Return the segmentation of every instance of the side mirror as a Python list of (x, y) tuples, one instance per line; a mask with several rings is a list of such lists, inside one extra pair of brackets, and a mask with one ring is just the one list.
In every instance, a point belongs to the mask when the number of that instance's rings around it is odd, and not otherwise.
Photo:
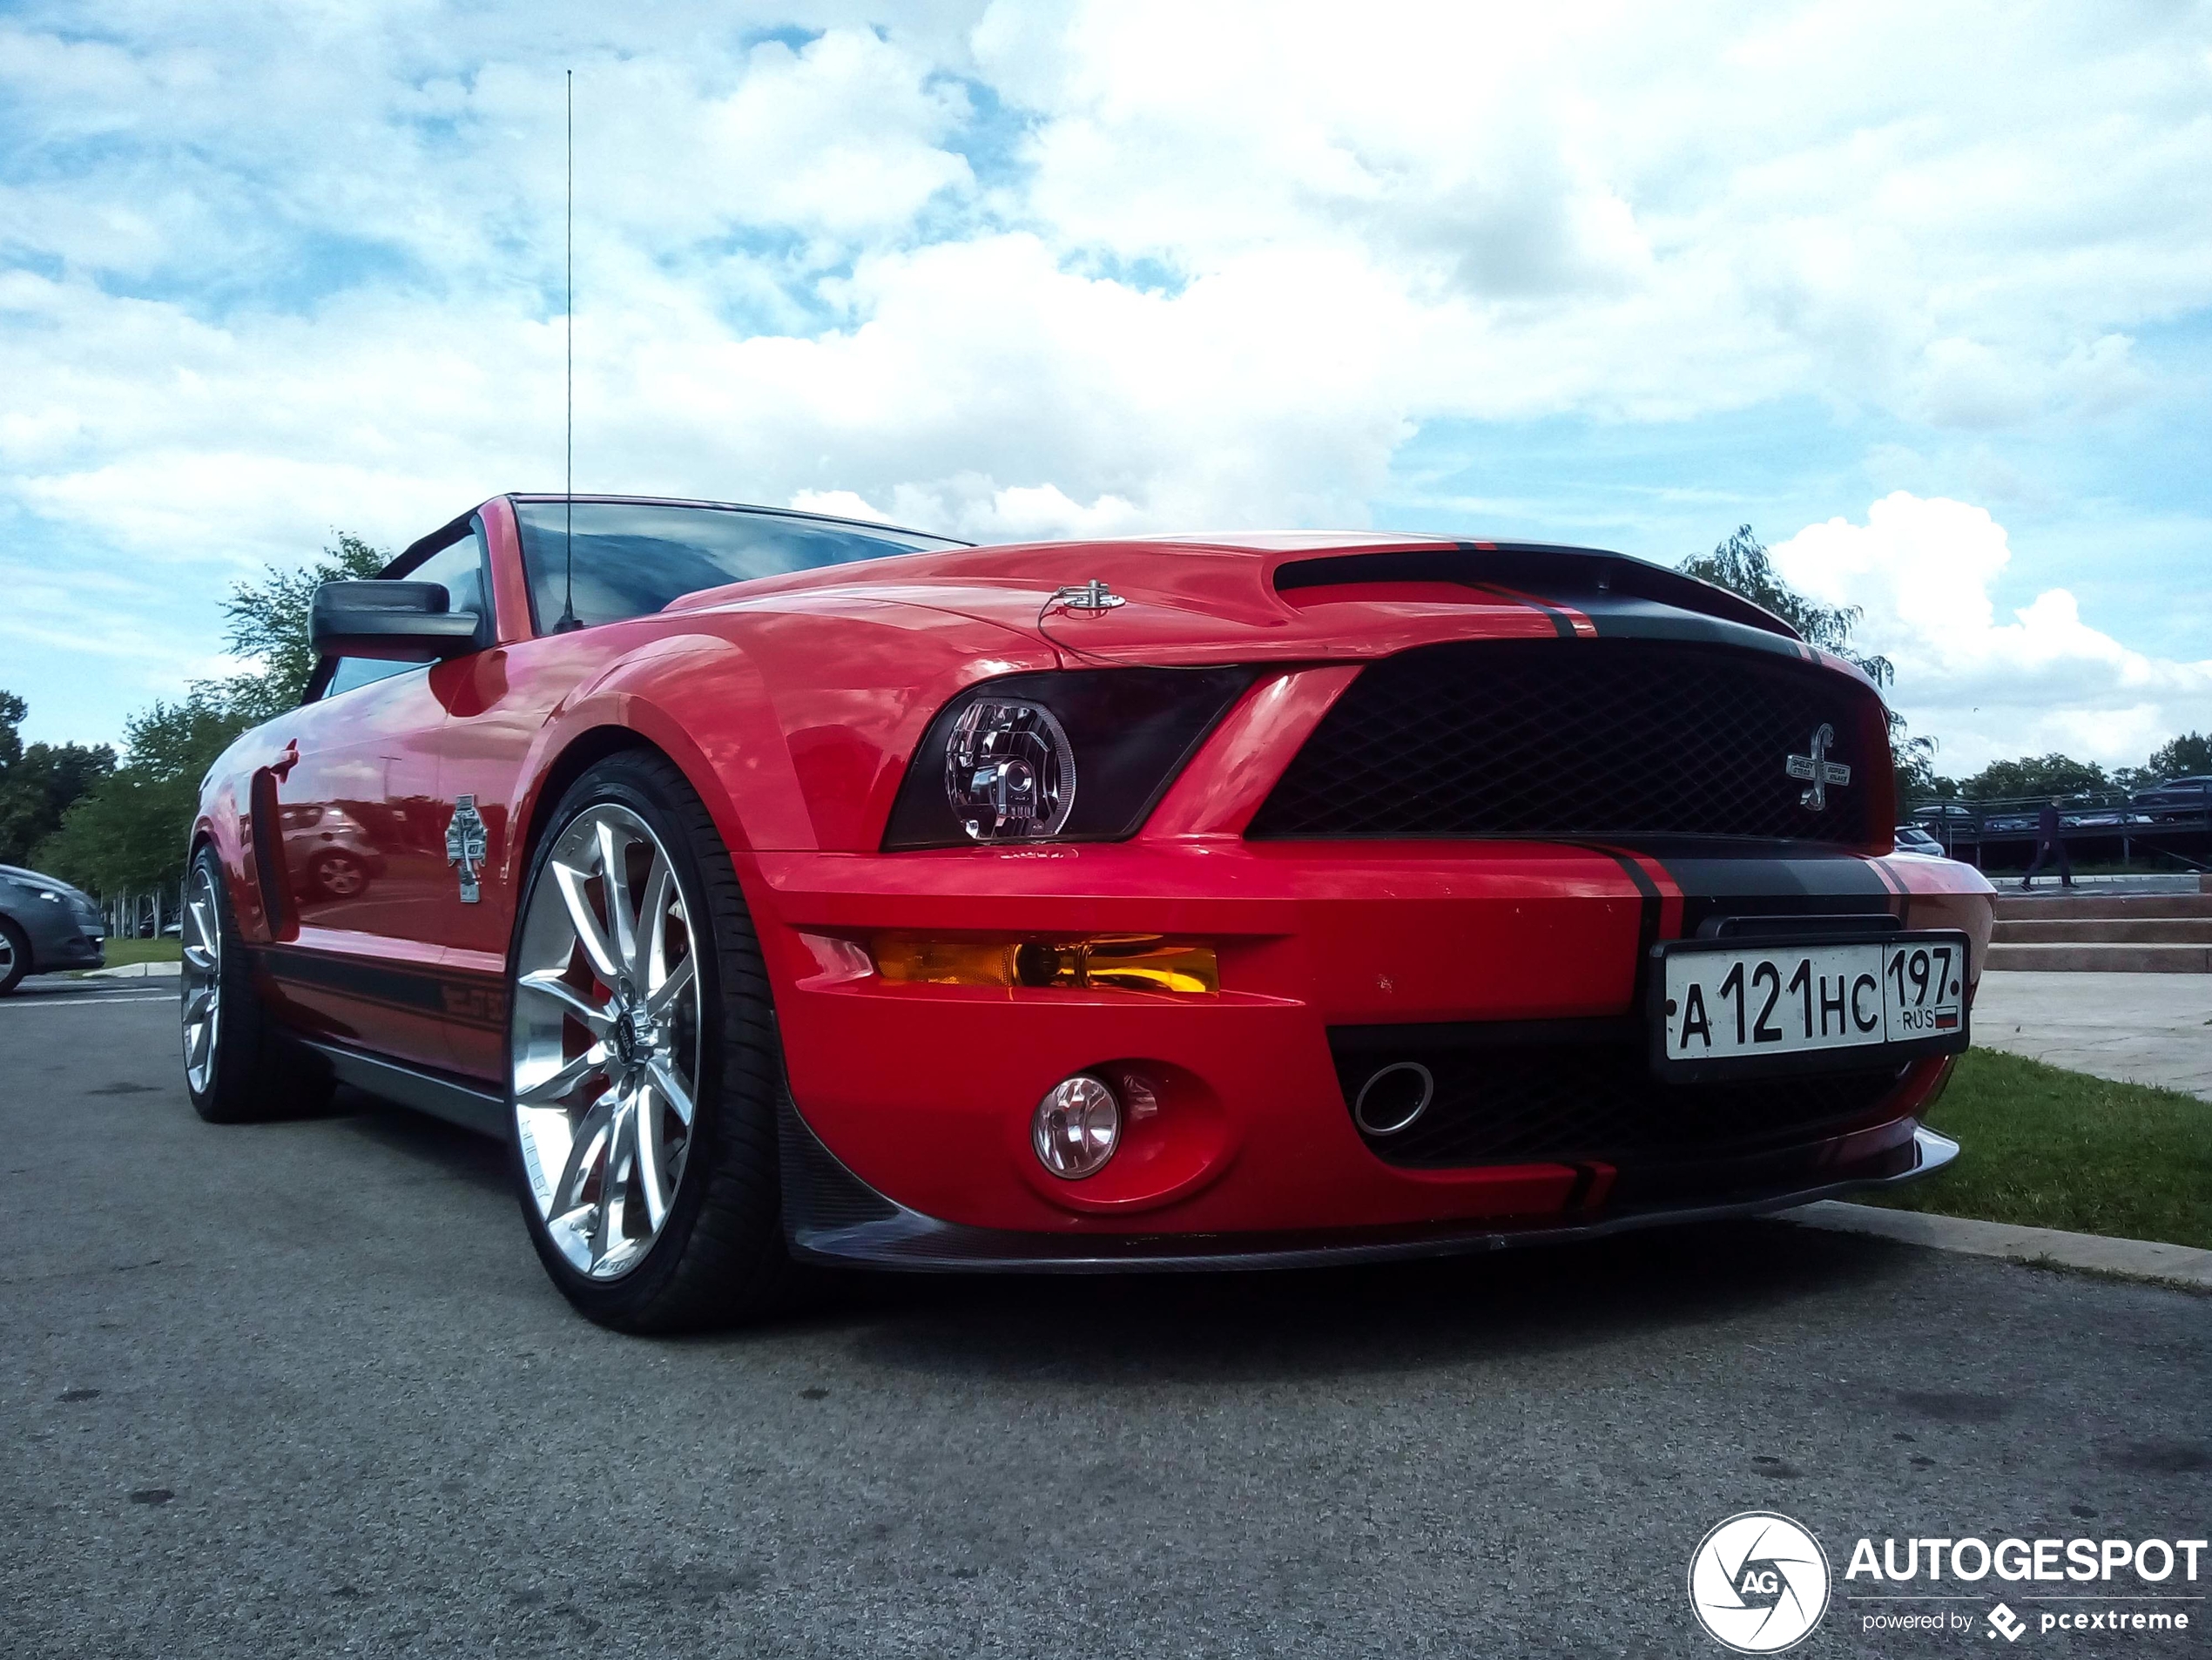
[(480, 620), (474, 612), (450, 612), (448, 590), (440, 584), (397, 580), (350, 580), (321, 583), (314, 594), (309, 623), (309, 644), (318, 655), (429, 662), (464, 655), (475, 650)]

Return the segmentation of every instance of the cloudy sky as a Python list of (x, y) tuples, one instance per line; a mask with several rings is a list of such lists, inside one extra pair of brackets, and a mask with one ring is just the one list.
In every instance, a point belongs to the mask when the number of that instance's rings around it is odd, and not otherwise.
[(235, 576), (307, 556), (341, 528), (398, 545), (496, 491), (560, 485), (563, 70), (577, 71), (577, 486), (844, 507), (978, 539), (1284, 524), (1440, 530), (1606, 545), (1671, 563), (1750, 522), (1801, 587), (1866, 606), (1865, 639), (1898, 661), (1898, 702), (1953, 770), (2052, 747), (2121, 765), (2212, 712), (2212, 6), (2170, 2), (1500, 6), (1254, 3), (438, 6), (425, 0), (51, 5), (0, 3), (0, 681), (31, 700), (30, 736), (108, 739), (133, 708), (220, 665), (218, 599)]

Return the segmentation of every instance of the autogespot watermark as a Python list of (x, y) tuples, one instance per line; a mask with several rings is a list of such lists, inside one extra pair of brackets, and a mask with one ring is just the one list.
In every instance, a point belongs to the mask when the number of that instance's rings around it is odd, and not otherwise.
[(1831, 1575), (1828, 1562), (1816, 1538), (1797, 1522), (1773, 1512), (1747, 1512), (1726, 1519), (1709, 1532), (1693, 1555), (1688, 1581), (1692, 1608), (1707, 1634), (1729, 1649), (1748, 1654), (1776, 1654), (1801, 1642), (1819, 1623), (1829, 1603)]
[[(2196, 1589), (2209, 1544), (2202, 1538), (2065, 1539), (1911, 1537), (1858, 1538), (1852, 1547), (1839, 1589), (1850, 1621), (1866, 1635), (1912, 1632), (1973, 1634), (2009, 1645), (2031, 1634), (2187, 1632), (2202, 1623), (2202, 1593)], [(1707, 1534), (1693, 1555), (1688, 1580), (1691, 1607), (1700, 1624), (1716, 1643), (1742, 1654), (1777, 1654), (1805, 1639), (1830, 1610), (1832, 1576), (1826, 1555), (1810, 1528), (1775, 1512), (1749, 1512), (1728, 1518)], [(1997, 1582), (2013, 1601), (2043, 1605), (2020, 1612), (2002, 1600), (1983, 1609), (1945, 1605), (1981, 1603)]]

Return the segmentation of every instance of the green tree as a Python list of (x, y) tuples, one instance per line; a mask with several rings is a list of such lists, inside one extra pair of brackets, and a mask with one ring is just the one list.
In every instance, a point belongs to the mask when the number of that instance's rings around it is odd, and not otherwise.
[(2039, 757), (1995, 761), (1962, 782), (1962, 793), (1968, 800), (1988, 800), (2028, 798), (2049, 800), (2106, 789), (2111, 783), (2102, 768), (2094, 763), (2080, 762), (2060, 753), (2054, 752)]
[(1747, 523), (1707, 555), (1692, 556), (1680, 566), (1683, 573), (1718, 585), (1768, 610), (1789, 623), (1807, 642), (1852, 662), (1880, 687), (1894, 682), (1894, 666), (1885, 656), (1853, 652), (1850, 638), (1864, 615), (1862, 606), (1824, 606), (1792, 589), (1774, 569), (1769, 551)]
[(22, 742), (18, 728), (29, 710), (24, 699), (15, 694), (0, 690), (0, 863), (22, 865), (30, 862), (33, 849), (57, 827), (66, 809), (112, 772), (116, 759), (111, 747)]
[(158, 701), (127, 724), (128, 760), (65, 813), (57, 829), (39, 846), (35, 860), (43, 869), (98, 893), (173, 887), (183, 876), (186, 839), (197, 806), (200, 780), (222, 752), (253, 720), (201, 685), (176, 702)]
[(391, 561), (391, 554), (348, 532), (338, 532), (334, 546), (326, 548), (320, 561), (293, 571), (267, 566), (260, 582), (234, 584), (225, 604), (227, 643), (233, 654), (255, 661), (259, 667), (220, 683), (219, 700), (258, 722), (298, 705), (317, 661), (309, 643), (309, 623), (314, 590), (323, 582), (373, 576)]
[[(1809, 643), (1853, 663), (1880, 688), (1894, 684), (1895, 666), (1885, 655), (1855, 652), (1851, 638), (1864, 613), (1861, 606), (1826, 606), (1793, 590), (1774, 568), (1769, 550), (1747, 523), (1706, 555), (1691, 556), (1679, 568), (1683, 573), (1722, 587), (1782, 617)], [(1959, 786), (1933, 769), (1938, 744), (1932, 737), (1908, 735), (1905, 719), (1892, 710), (1887, 711), (1892, 757), (1902, 804), (1954, 797)]]
[(2179, 777), (2212, 775), (2212, 735), (2191, 732), (2174, 739), (2153, 753), (2143, 771), (2150, 783)]
[(127, 724), (127, 759), (58, 817), (58, 827), (38, 846), (35, 860), (57, 875), (101, 893), (174, 886), (182, 878), (189, 833), (205, 773), (239, 733), (298, 705), (315, 664), (307, 627), (314, 590), (322, 581), (372, 575), (388, 563), (391, 555), (342, 531), (315, 563), (293, 571), (269, 566), (260, 581), (235, 583), (225, 604), (231, 651), (256, 665), (225, 680), (193, 683), (181, 699), (160, 701)]

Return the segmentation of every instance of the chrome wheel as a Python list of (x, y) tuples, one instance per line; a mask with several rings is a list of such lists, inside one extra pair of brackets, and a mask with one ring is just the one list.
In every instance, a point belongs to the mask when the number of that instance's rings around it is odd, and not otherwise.
[(221, 934), (219, 901), (212, 870), (203, 862), (195, 867), (183, 928), (180, 999), (184, 1059), (189, 1086), (195, 1095), (206, 1095), (213, 1075), (219, 1030), (221, 991)]
[(643, 820), (624, 806), (604, 803), (585, 809), (560, 833), (529, 895), (520, 941), (510, 1030), (510, 1074), (519, 1148), (533, 1198), (552, 1242), (573, 1268), (594, 1279), (616, 1279), (637, 1265), (659, 1235), (681, 1183), (691, 1140), (699, 1066), (699, 993), (689, 908), (665, 848)]

